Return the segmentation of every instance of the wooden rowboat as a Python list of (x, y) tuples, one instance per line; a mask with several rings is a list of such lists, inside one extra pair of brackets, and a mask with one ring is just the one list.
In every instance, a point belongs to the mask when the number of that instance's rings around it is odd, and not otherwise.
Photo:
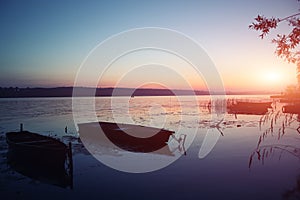
[(41, 135), (39, 134), (26, 131), (21, 131), (19, 132), (10, 132), (6, 133), (6, 140), (9, 146), (10, 150), (14, 152), (23, 159), (28, 159), (35, 162), (40, 164), (49, 165), (53, 167), (58, 167), (62, 165), (63, 166), (65, 162), (68, 150), (68, 146), (56, 139), (46, 136)]
[(175, 132), (162, 129), (129, 124), (120, 124), (108, 122), (92, 122), (90, 123), (78, 124), (79, 130), (80, 138), (87, 143), (91, 143), (95, 146), (96, 145), (100, 148), (104, 147), (113, 148), (117, 147), (121, 150), (126, 151), (146, 153), (153, 153), (173, 155), (169, 150), (167, 143), (170, 137)]
[(25, 176), (47, 183), (55, 185), (62, 187), (73, 187), (73, 171), (71, 147), (58, 140), (53, 138), (35, 133), (21, 130), (20, 132), (10, 132), (6, 133), (6, 140), (9, 146), (7, 157), (8, 163), (11, 168)]
[(230, 114), (247, 114), (258, 115), (262, 115), (267, 113), (269, 108), (272, 108), (271, 104), (273, 103), (271, 102), (250, 102), (238, 101), (234, 103), (227, 106), (228, 112)]
[(283, 113), (298, 114), (300, 114), (300, 103), (295, 103), (297, 104), (291, 104), (283, 106), (282, 109)]

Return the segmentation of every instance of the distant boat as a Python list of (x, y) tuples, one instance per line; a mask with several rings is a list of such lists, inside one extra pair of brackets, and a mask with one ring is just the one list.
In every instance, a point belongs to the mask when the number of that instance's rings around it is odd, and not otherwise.
[(66, 159), (66, 154), (67, 156), (68, 149), (67, 145), (63, 143), (56, 139), (46, 136), (41, 135), (39, 134), (26, 131), (22, 131), (18, 132), (10, 132), (6, 133), (6, 140), (10, 148), (15, 152), (24, 157), (24, 159), (28, 158), (37, 160), (34, 162), (43, 162), (48, 165), (56, 166), (63, 165)]
[(117, 147), (121, 150), (134, 152), (149, 153), (154, 153), (172, 155), (168, 147), (167, 143), (170, 137), (175, 132), (171, 131), (162, 129), (129, 124), (120, 124), (108, 122), (92, 122), (90, 123), (78, 124), (80, 137), (83, 141), (89, 141), (89, 143), (93, 143), (101, 148), (105, 147), (108, 148), (113, 149)]
[(300, 103), (294, 103), (296, 104), (291, 104), (283, 106), (282, 108), (282, 112), (285, 113), (296, 114), (300, 114)]
[(271, 96), (272, 99), (277, 99), (282, 103), (300, 103), (300, 94), (299, 92), (295, 92), (295, 93), (288, 94), (276, 95)]
[(258, 115), (262, 115), (267, 113), (269, 108), (272, 108), (271, 104), (273, 103), (271, 102), (259, 102), (241, 101), (237, 101), (233, 103), (232, 103), (227, 106), (228, 112), (230, 114), (247, 114)]
[(273, 99), (278, 99), (285, 98), (285, 95), (281, 94), (279, 95), (271, 95), (270, 98)]

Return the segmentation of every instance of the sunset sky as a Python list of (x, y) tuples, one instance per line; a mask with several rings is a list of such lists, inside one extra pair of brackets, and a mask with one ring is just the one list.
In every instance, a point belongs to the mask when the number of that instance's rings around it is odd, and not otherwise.
[[(0, 1), (0, 22), (1, 26), (0, 37), (1, 44), (0, 49), (0, 87), (6, 87), (10, 86), (17, 87), (46, 87), (69, 86), (73, 85), (78, 68), (91, 50), (102, 41), (120, 32), (135, 28), (150, 27), (158, 27), (171, 29), (185, 34), (200, 44), (215, 64), (222, 78), (227, 90), (236, 91), (279, 91), (284, 89), (286, 85), (296, 84), (296, 66), (285, 62), (274, 54), (275, 45), (271, 43), (272, 36), (280, 32), (287, 32), (290, 28), (284, 25), (263, 40), (259, 39), (259, 33), (248, 29), (248, 26), (259, 13), (269, 17), (273, 16), (282, 18), (298, 12), (300, 5), (296, 0), (254, 0), (248, 1), (228, 0), (224, 1), (218, 0), (186, 1), (48, 1)], [(169, 79), (170, 87), (181, 89), (186, 87), (175, 80), (167, 71), (165, 76), (159, 72), (160, 76), (157, 76), (158, 66), (151, 67), (138, 70), (132, 77), (137, 77), (141, 80), (147, 79), (151, 83), (150, 77), (156, 77), (153, 82), (159, 79)], [(118, 80), (118, 69), (117, 67), (105, 76), (99, 86), (106, 87), (113, 86)], [(190, 77), (192, 86), (195, 90), (205, 88), (203, 81), (197, 79), (191, 71), (186, 71), (186, 77)], [(132, 87), (133, 78), (128, 77), (123, 80), (120, 86), (125, 87)], [(179, 61), (170, 59), (170, 63), (182, 66)], [(125, 64), (119, 63), (119, 69), (126, 68)], [(90, 86), (87, 80), (86, 86)]]

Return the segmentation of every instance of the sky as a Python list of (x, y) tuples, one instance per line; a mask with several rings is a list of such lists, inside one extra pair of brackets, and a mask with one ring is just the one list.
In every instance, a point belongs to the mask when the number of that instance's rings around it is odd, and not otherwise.
[[(272, 31), (270, 35), (263, 40), (258, 37), (259, 33), (248, 28), (249, 25), (258, 14), (262, 14), (268, 17), (277, 17), (282, 18), (298, 12), (300, 5), (296, 0), (257, 0), (245, 1), (231, 0), (165, 1), (78, 1), (74, 0), (50, 1), (45, 0), (33, 1), (0, 1), (0, 22), (1, 26), (0, 37), (0, 87), (46, 87), (73, 86), (79, 68), (90, 52), (94, 48), (99, 44), (112, 36), (130, 29), (148, 27), (157, 27), (169, 29), (182, 33), (197, 42), (205, 51), (216, 67), (227, 91), (282, 91), (287, 85), (296, 84), (296, 67), (275, 56), (275, 45), (271, 43), (272, 38), (279, 32), (287, 32), (290, 27), (283, 25), (277, 30)], [(187, 89), (176, 77), (187, 79), (193, 89), (205, 89), (205, 77), (198, 76), (181, 61), (167, 54), (158, 54), (154, 52), (146, 52), (142, 56), (137, 53), (110, 68), (104, 76), (99, 78), (98, 87), (118, 86), (123, 87), (135, 87), (141, 85), (159, 84), (160, 80), (164, 80), (161, 84), (171, 88)], [(140, 58), (146, 55), (145, 59), (149, 59), (155, 55), (163, 57), (163, 60), (169, 59), (167, 64), (178, 69), (177, 74), (161, 65), (149, 66), (145, 65), (128, 76), (120, 73), (129, 65), (128, 59)], [(83, 86), (91, 87), (95, 86), (89, 82), (89, 73)], [(91, 71), (90, 76), (94, 76)]]

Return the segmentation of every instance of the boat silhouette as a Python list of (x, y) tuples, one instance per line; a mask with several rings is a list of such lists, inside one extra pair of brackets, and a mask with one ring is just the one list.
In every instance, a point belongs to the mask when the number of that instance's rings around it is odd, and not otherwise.
[(170, 137), (175, 132), (171, 131), (162, 129), (129, 124), (120, 124), (108, 122), (92, 122), (88, 123), (78, 124), (79, 130), (80, 138), (88, 144), (91, 144), (103, 150), (103, 148), (114, 149), (118, 148), (119, 150), (140, 153), (148, 153), (163, 154), (172, 156), (173, 154), (169, 149), (167, 143)]
[(229, 114), (239, 114), (258, 115), (263, 115), (267, 113), (269, 108), (272, 108), (271, 104), (273, 103), (271, 102), (259, 102), (241, 101), (236, 101), (227, 105), (227, 109)]
[(66, 144), (63, 143), (56, 139), (38, 134), (26, 131), (22, 131), (18, 132), (10, 132), (6, 133), (6, 140), (9, 146), (7, 157), (7, 161), (9, 166), (14, 170), (23, 175), (28, 177), (45, 183), (59, 186), (64, 188), (68, 187), (72, 188), (73, 184), (73, 170), (71, 154), (71, 149), (68, 148)]
[(283, 113), (296, 114), (300, 114), (300, 102), (296, 103), (291, 103), (282, 107), (282, 111)]

